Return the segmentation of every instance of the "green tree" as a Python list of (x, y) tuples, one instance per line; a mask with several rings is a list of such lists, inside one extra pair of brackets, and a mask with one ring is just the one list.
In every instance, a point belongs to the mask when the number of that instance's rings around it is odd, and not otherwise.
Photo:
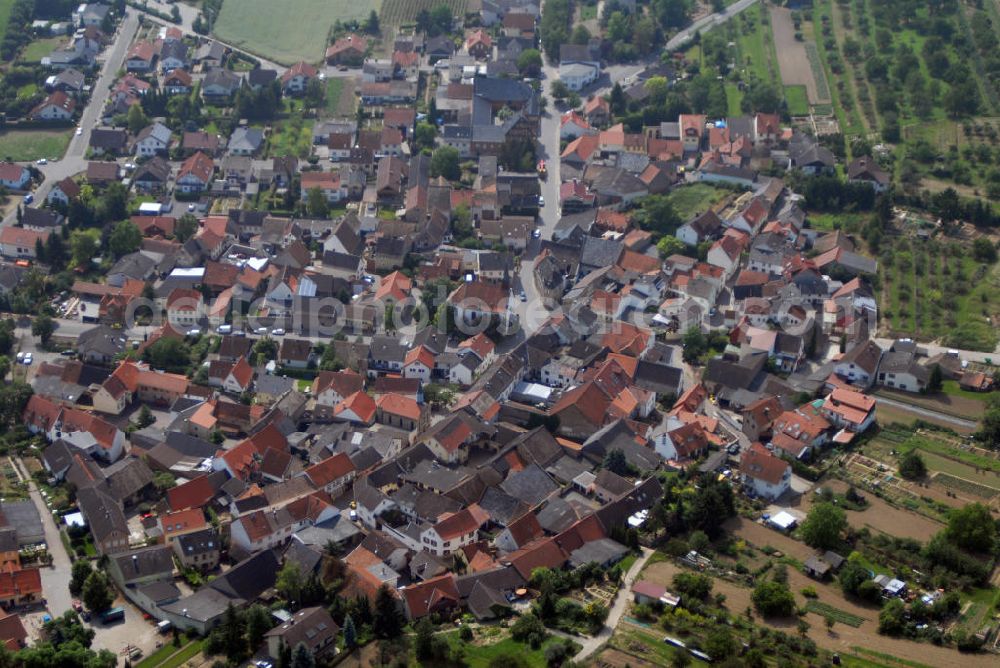
[(899, 635), (905, 630), (906, 624), (906, 611), (903, 602), (897, 598), (893, 598), (886, 602), (879, 614), (879, 621), (878, 632), (887, 635)]
[[(44, 624), (46, 638), (53, 647), (58, 649), (67, 644), (72, 643), (85, 649), (89, 649), (95, 636), (95, 630), (83, 625), (78, 615), (75, 611), (70, 610)], [(0, 665), (8, 665), (0, 663)]]
[(403, 621), (396, 598), (386, 585), (382, 585), (379, 589), (375, 602), (372, 628), (374, 633), (381, 638), (394, 638), (399, 634), (403, 626)]
[(794, 597), (788, 586), (778, 582), (770, 581), (762, 581), (753, 589), (752, 600), (757, 612), (766, 617), (788, 617), (794, 612), (795, 606)]
[(527, 663), (519, 654), (500, 653), (492, 658), (486, 668), (529, 668)]
[(247, 609), (244, 615), (248, 645), (251, 652), (260, 646), (264, 639), (265, 634), (272, 628), (271, 618), (270, 614), (266, 608), (259, 604), (254, 604)]
[(416, 126), (414, 133), (414, 142), (419, 149), (433, 149), (437, 133), (436, 127), (432, 123), (421, 121)]
[(628, 475), (630, 468), (623, 451), (620, 449), (616, 448), (609, 451), (606, 455), (603, 461), (603, 467), (608, 470), (621, 476)]
[(682, 340), (683, 351), (682, 358), (688, 364), (698, 362), (708, 349), (708, 344), (707, 339), (699, 326), (695, 325), (689, 328), (685, 333)]
[(71, 571), (71, 579), (69, 583), (69, 590), (72, 596), (79, 596), (83, 590), (84, 585), (88, 577), (93, 571), (89, 560), (85, 559), (79, 559), (72, 564)]
[(129, 109), (127, 116), (127, 125), (130, 131), (133, 135), (137, 134), (150, 123), (140, 104), (134, 104)]
[(415, 626), (414, 651), (418, 660), (425, 661), (431, 658), (433, 653), (433, 643), (434, 637), (433, 626), (429, 618), (425, 616), (419, 620)]
[(844, 510), (830, 503), (819, 503), (812, 507), (806, 519), (801, 525), (800, 532), (803, 541), (810, 546), (821, 549), (834, 549), (841, 543), (841, 534), (847, 527), (846, 515)]
[(317, 186), (309, 189), (307, 192), (307, 211), (309, 215), (314, 218), (326, 218), (329, 212), (329, 204), (321, 189)]
[(697, 600), (706, 600), (709, 596), (712, 590), (712, 580), (707, 576), (695, 573), (681, 572), (674, 575), (673, 580), (673, 587), (681, 594), (687, 597)]
[(705, 652), (715, 661), (717, 661), (735, 656), (738, 650), (738, 645), (730, 631), (723, 627), (721, 627), (709, 633), (705, 640), (704, 647)]
[(162, 337), (143, 351), (143, 359), (156, 369), (178, 372), (185, 372), (190, 364), (191, 358), (191, 351), (189, 345), (180, 338)]
[(294, 649), (291, 664), (292, 668), (315, 668), (315, 659), (312, 653), (309, 649), (303, 642), (299, 642)]
[(199, 223), (196, 217), (189, 213), (184, 213), (176, 222), (174, 228), (174, 237), (179, 241), (183, 243), (195, 235), (199, 228)]
[(517, 68), (522, 77), (537, 77), (541, 71), (543, 64), (541, 52), (536, 49), (526, 49), (519, 54), (517, 61)]
[(109, 250), (116, 259), (128, 254), (136, 251), (140, 247), (142, 240), (142, 234), (136, 225), (128, 220), (124, 220), (116, 224), (108, 240), (108, 246)]
[(47, 346), (55, 330), (55, 322), (50, 316), (43, 314), (36, 316), (33, 321), (31, 331), (34, 336), (38, 336), (43, 346)]
[(903, 455), (899, 460), (899, 471), (901, 476), (909, 480), (921, 479), (925, 477), (927, 472), (927, 468), (925, 462), (916, 449), (913, 449)]
[(661, 258), (666, 258), (672, 255), (683, 253), (686, 249), (686, 245), (676, 237), (672, 235), (664, 235), (657, 243), (657, 248)]
[(305, 580), (299, 566), (295, 561), (287, 560), (279, 572), (275, 584), (275, 589), (288, 601), (301, 603), (301, 595)]
[(997, 540), (997, 525), (987, 507), (980, 503), (972, 503), (951, 512), (945, 534), (950, 542), (962, 549), (987, 554), (992, 554), (996, 548)]
[(109, 581), (104, 573), (100, 571), (94, 571), (86, 578), (82, 591), (82, 600), (89, 610), (96, 613), (100, 613), (110, 608), (111, 604), (114, 600), (114, 595), (111, 589)]
[(373, 8), (369, 14), (364, 27), (365, 32), (371, 35), (378, 35), (380, 31), (380, 25), (378, 13)]
[(345, 616), (343, 630), (345, 645), (348, 649), (354, 648), (357, 642), (357, 632), (352, 618), (349, 614)]
[(441, 146), (433, 152), (430, 165), (431, 172), (431, 176), (435, 178), (440, 176), (450, 181), (454, 181), (459, 179), (461, 175), (460, 160), (460, 155), (457, 149), (449, 146)]
[(70, 240), (70, 244), (71, 254), (74, 264), (85, 269), (89, 268), (91, 260), (98, 253), (98, 241), (99, 235), (98, 230), (76, 230), (71, 233)]
[(987, 237), (979, 237), (973, 243), (973, 257), (978, 262), (986, 264), (991, 264), (997, 261), (998, 254), (996, 245)]
[(149, 405), (143, 404), (140, 409), (136, 422), (137, 426), (142, 429), (155, 423), (156, 420), (148, 406)]

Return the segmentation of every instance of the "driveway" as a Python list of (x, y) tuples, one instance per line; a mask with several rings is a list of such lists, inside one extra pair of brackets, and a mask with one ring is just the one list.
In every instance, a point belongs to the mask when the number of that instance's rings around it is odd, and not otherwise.
[(51, 566), (40, 568), (43, 591), (49, 613), (56, 617), (71, 608), (72, 598), (68, 590), (71, 574), (71, 561), (59, 534), (59, 529), (51, 512), (46, 505), (35, 483), (28, 475), (23, 463), (17, 458), (16, 462), (22, 473), (29, 481), (29, 495), (40, 515), (42, 520), (48, 550), (53, 559)]
[[(642, 555), (633, 565), (625, 576), (610, 611), (604, 627), (595, 635), (582, 640), (582, 648), (574, 658), (575, 662), (581, 663), (590, 656), (604, 644), (610, 637), (628, 606), (631, 596), (631, 587), (637, 577), (654, 551), (647, 548), (642, 548)], [(575, 642), (581, 640), (574, 637)]]

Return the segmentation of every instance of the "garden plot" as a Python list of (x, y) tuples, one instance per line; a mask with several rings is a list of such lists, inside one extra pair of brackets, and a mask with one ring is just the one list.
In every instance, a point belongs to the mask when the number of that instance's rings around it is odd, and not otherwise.
[(815, 43), (811, 41), (806, 42), (797, 40), (795, 27), (792, 20), (791, 11), (787, 8), (771, 6), (770, 12), (773, 35), (783, 86), (805, 86), (810, 104), (830, 104), (831, 99), (829, 90)]

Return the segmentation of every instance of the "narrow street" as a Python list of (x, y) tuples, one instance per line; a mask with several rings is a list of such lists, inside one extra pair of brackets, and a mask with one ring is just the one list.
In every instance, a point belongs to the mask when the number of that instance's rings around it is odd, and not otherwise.
[(623, 579), (619, 590), (612, 605), (607, 619), (604, 626), (596, 635), (582, 639), (568, 634), (560, 633), (555, 634), (582, 643), (581, 651), (572, 659), (576, 662), (582, 662), (596, 652), (610, 638), (627, 608), (631, 597), (631, 587), (648, 560), (655, 552), (643, 546), (641, 558), (637, 559)]

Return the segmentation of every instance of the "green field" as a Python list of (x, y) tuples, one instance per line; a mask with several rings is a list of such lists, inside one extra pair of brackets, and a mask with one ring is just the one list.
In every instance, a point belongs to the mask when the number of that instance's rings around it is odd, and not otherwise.
[(287, 65), (303, 60), (316, 63), (323, 58), (330, 28), (335, 20), (365, 19), (372, 9), (378, 10), (382, 0), (226, 0), (214, 27), (215, 35), (222, 40), (265, 58)]
[(22, 161), (33, 161), (43, 157), (48, 159), (62, 157), (73, 134), (72, 130), (25, 130), (0, 133), (0, 158), (5, 160)]
[(171, 643), (166, 645), (134, 665), (138, 668), (176, 668), (182, 665), (201, 651), (204, 641), (196, 640), (178, 648)]
[(788, 113), (793, 116), (804, 116), (809, 114), (809, 104), (805, 85), (791, 85), (785, 87), (785, 96), (788, 108)]

